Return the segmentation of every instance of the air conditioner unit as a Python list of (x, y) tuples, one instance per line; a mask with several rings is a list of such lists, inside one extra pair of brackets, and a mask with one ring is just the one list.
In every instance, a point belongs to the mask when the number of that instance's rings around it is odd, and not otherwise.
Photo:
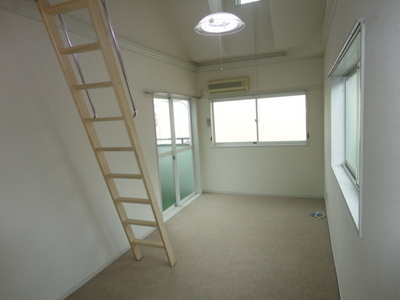
[(242, 77), (244, 78), (239, 78), (220, 80), (213, 80), (208, 82), (208, 91), (210, 94), (219, 93), (233, 92), (240, 91), (249, 91), (250, 89), (250, 84), (249, 77)]

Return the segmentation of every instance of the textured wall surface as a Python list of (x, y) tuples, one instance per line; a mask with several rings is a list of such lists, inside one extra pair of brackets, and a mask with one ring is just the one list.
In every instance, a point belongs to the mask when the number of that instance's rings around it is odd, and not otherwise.
[[(209, 97), (205, 97), (199, 101), (198, 106), (200, 146), (201, 153), (203, 189), (207, 191), (271, 195), (294, 196), (324, 197), (323, 172), (323, 68), (323, 59), (311, 59), (309, 60), (260, 65), (257, 78), (255, 66), (250, 67), (209, 72), (200, 72), (197, 77), (199, 89), (207, 89), (207, 80), (221, 79), (250, 76), (251, 91), (270, 93), (294, 91), (307, 91), (308, 132), (310, 136), (307, 146), (272, 146), (250, 147), (213, 147), (210, 138), (212, 134), (211, 127), (207, 126), (206, 119), (211, 117)], [(212, 97), (225, 96), (216, 94)]]
[(325, 55), (325, 73), (327, 74), (358, 18), (365, 18), (365, 77), (364, 100), (363, 174), (361, 221), (362, 238), (359, 236), (330, 165), (331, 133), (330, 125), (331, 117), (331, 102), (336, 100), (330, 98), (330, 83), (327, 79), (325, 86), (325, 182), (328, 198), (326, 202), (333, 249), (341, 295), (341, 299), (400, 299), (400, 291), (398, 283), (400, 265), (400, 232), (400, 205), (399, 196), (400, 192), (399, 181), (400, 158), (398, 150), (400, 145), (400, 137), (398, 129), (400, 125), (400, 108), (399, 101), (400, 87), (397, 82), (400, 75), (400, 62), (398, 33), (400, 29), (400, 23), (398, 16), (400, 5), (398, 1), (381, 1), (339, 0), (336, 9)]
[[(0, 138), (1, 142), (0, 171), (0, 299), (56, 299), (116, 258), (129, 246), (93, 154), (44, 27), (42, 23), (0, 10), (0, 53)], [(148, 165), (157, 193), (159, 189), (152, 97), (144, 94), (144, 90), (169, 90), (190, 94), (194, 93), (195, 74), (191, 72), (141, 56), (123, 51), (123, 55), (139, 113), (135, 121)], [(98, 76), (98, 64), (94, 62), (87, 70), (87, 75), (93, 78)], [(72, 35), (74, 41), (83, 41), (83, 37)], [(119, 161), (118, 165), (128, 165), (127, 161)], [(138, 214), (149, 214), (143, 210), (137, 210)], [(145, 233), (138, 230), (137, 235)], [(103, 107), (108, 110), (108, 103)], [(119, 138), (116, 132), (113, 137)]]

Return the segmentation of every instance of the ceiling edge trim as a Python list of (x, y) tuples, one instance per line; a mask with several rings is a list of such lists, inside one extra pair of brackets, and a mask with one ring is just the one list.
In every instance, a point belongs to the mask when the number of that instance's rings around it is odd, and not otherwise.
[(329, 34), (335, 11), (337, 3), (338, 0), (327, 0), (327, 2), (325, 12), (324, 22), (323, 26), (322, 39), (322, 44), (325, 49), (327, 41), (328, 40)]
[(214, 71), (230, 69), (240, 68), (245, 67), (249, 67), (259, 65), (271, 64), (280, 63), (286, 62), (287, 58), (286, 55), (282, 55), (284, 56), (271, 57), (258, 59), (254, 59), (234, 62), (223, 62), (222, 60), (222, 64), (219, 63), (202, 66), (198, 66), (198, 68), (197, 72), (203, 72)]
[(144, 94), (147, 95), (152, 95), (153, 97), (157, 96), (162, 97), (173, 97), (182, 98), (195, 99), (199, 99), (202, 97), (183, 94), (172, 93), (163, 91), (144, 91)]
[[(193, 64), (181, 60), (154, 50), (117, 36), (118, 43), (122, 49), (138, 54), (155, 59), (162, 62), (184, 69), (194, 72), (197, 72), (197, 67)], [(35, 4), (31, 4), (18, 0), (2, 0), (0, 3), (0, 9), (6, 11), (31, 19), (40, 22), (42, 22), (40, 15)], [(93, 32), (88, 24), (78, 20), (66, 17), (69, 25), (68, 31), (78, 34), (91, 39), (96, 39)]]
[[(283, 63), (295, 62), (313, 60), (318, 59), (322, 59), (323, 56), (321, 55), (312, 56), (299, 58), (290, 58), (285, 55), (281, 56), (273, 57), (258, 59), (258, 62), (256, 59), (250, 60), (227, 63), (222, 62), (222, 70), (226, 70), (231, 69), (249, 67), (254, 67), (258, 65), (265, 65)], [(221, 71), (221, 64), (213, 64), (215, 65), (199, 66), (197, 72), (202, 72)]]

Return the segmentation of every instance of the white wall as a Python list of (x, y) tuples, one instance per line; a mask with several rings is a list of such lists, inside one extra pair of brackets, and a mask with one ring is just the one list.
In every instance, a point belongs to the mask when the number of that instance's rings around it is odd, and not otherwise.
[[(63, 295), (127, 249), (128, 244), (75, 108), (42, 23), (0, 10), (0, 141), (0, 290), (0, 299), (55, 299)], [(157, 192), (159, 188), (152, 103), (152, 97), (142, 93), (147, 89), (189, 94), (195, 93), (195, 73), (138, 55), (122, 51), (139, 112), (136, 122), (150, 173)], [(77, 40), (83, 37), (74, 36)]]
[(377, 1), (353, 0), (338, 0), (325, 55), (325, 74), (327, 74), (349, 34), (357, 18), (366, 18), (366, 27), (364, 123), (363, 197), (361, 214), (362, 237), (360, 238), (331, 169), (330, 141), (331, 103), (329, 79), (325, 83), (325, 182), (328, 199), (326, 203), (334, 256), (342, 300), (400, 299), (399, 277), (400, 273), (400, 203), (399, 199), (400, 191), (400, 157), (399, 153), (400, 145), (400, 106), (399, 102), (400, 88), (398, 81), (400, 77), (400, 57), (399, 53), (400, 41), (398, 37), (400, 30), (400, 21), (398, 17), (400, 10), (400, 2), (396, 0)]
[(305, 146), (238, 147), (232, 148), (222, 148), (212, 147), (211, 138), (211, 127), (207, 126), (206, 119), (211, 117), (209, 96), (204, 97), (198, 102), (200, 147), (202, 166), (202, 182), (204, 191), (272, 195), (320, 197), (324, 197), (323, 148), (323, 59), (309, 59), (311, 60), (296, 61), (264, 65), (259, 65), (258, 89), (256, 83), (256, 67), (252, 66), (243, 68), (218, 70), (198, 73), (197, 80), (199, 89), (207, 90), (207, 80), (232, 78), (246, 76), (250, 77), (252, 91), (263, 91), (267, 93), (307, 90), (308, 112), (308, 131), (310, 135), (309, 144)]

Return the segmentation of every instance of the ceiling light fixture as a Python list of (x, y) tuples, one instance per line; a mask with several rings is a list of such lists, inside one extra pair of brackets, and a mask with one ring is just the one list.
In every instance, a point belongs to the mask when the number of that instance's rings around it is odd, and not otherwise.
[(245, 23), (239, 18), (235, 15), (229, 13), (221, 12), (211, 14), (205, 17), (195, 26), (194, 30), (198, 33), (202, 35), (211, 36), (218, 36), (232, 34), (240, 31), (245, 27)]

